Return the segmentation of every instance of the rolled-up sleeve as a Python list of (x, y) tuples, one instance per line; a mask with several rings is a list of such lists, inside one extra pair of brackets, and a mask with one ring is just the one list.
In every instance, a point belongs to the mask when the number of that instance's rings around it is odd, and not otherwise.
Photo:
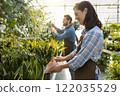
[(57, 31), (59, 34), (63, 34), (65, 30), (65, 29), (62, 30), (58, 28)]
[(74, 57), (76, 54), (77, 48), (71, 52), (70, 55)]
[[(68, 64), (70, 67), (70, 69), (71, 67), (74, 71), (80, 67), (82, 67), (85, 63), (85, 62), (89, 60), (90, 58), (94, 53), (97, 49), (97, 47), (100, 43), (100, 36), (97, 36), (96, 34), (92, 35), (94, 36), (88, 35), (84, 37), (80, 51), (74, 56), (74, 58), (69, 61)], [(76, 54), (74, 52), (70, 54)]]

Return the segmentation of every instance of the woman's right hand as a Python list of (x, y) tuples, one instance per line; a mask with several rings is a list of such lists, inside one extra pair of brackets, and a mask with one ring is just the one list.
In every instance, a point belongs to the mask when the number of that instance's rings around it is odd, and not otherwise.
[(57, 56), (59, 57), (55, 57), (56, 62), (60, 62), (65, 61), (65, 57), (61, 57)]

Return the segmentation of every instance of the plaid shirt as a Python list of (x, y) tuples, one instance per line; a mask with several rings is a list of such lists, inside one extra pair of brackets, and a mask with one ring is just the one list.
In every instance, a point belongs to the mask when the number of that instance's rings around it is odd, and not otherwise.
[(68, 64), (74, 71), (80, 67), (81, 67), (90, 59), (91, 59), (96, 62), (97, 62), (101, 55), (103, 44), (104, 43), (103, 34), (100, 28), (96, 26), (95, 27), (88, 31), (84, 30), (82, 33), (84, 37), (81, 46), (80, 44), (81, 48), (80, 50), (76, 55), (76, 50), (78, 49), (76, 49), (72, 52), (70, 53), (74, 58), (69, 61)]

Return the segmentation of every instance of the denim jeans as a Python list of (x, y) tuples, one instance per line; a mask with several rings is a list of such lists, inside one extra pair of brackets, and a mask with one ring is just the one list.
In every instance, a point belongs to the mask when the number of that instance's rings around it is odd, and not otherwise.
[(98, 74), (95, 74), (95, 80), (96, 80), (100, 79), (98, 78)]
[(74, 74), (75, 70), (74, 72), (70, 67), (69, 69), (71, 76), (71, 80), (75, 79), (74, 78)]

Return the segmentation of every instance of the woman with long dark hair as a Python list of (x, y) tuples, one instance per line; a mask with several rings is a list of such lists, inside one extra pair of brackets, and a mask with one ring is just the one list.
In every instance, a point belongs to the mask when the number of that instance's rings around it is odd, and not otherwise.
[(75, 72), (74, 80), (95, 80), (95, 77), (96, 63), (100, 57), (101, 55), (103, 44), (104, 42), (102, 30), (101, 31), (102, 24), (98, 18), (98, 17), (93, 7), (90, 2), (86, 1), (82, 1), (82, 2), (75, 4), (74, 8), (73, 8), (75, 16), (75, 19), (78, 20), (81, 25), (85, 26), (85, 29), (83, 31), (79, 41), (78, 46), (75, 50), (68, 55), (64, 57), (56, 57), (56, 61), (61, 62), (66, 60), (70, 60), (67, 64), (59, 65), (55, 66), (51, 71), (52, 72), (60, 72), (62, 69), (67, 68), (72, 68)]

